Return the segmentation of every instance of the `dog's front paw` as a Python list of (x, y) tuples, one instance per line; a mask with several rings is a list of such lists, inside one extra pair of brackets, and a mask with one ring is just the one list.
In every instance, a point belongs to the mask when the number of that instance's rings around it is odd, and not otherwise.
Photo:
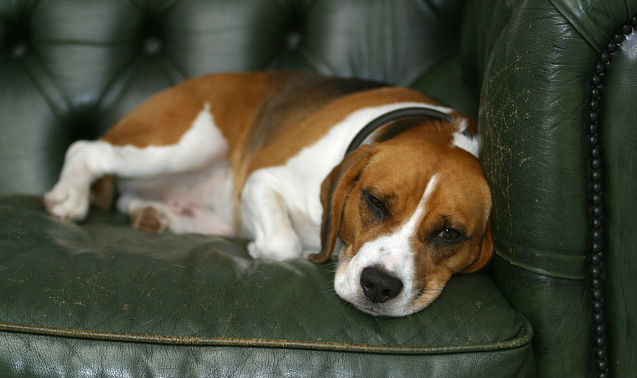
[(59, 219), (67, 221), (78, 221), (84, 219), (88, 211), (89, 203), (89, 192), (88, 188), (84, 189), (80, 189), (63, 183), (58, 183), (52, 190), (45, 194), (44, 199), (44, 204), (49, 214)]
[(249, 243), (248, 247), (248, 251), (251, 257), (255, 258), (268, 258), (280, 261), (296, 258), (300, 256), (302, 252), (302, 247), (298, 238), (295, 234), (293, 237), (281, 238), (283, 237), (273, 237), (267, 240), (261, 241), (259, 240)]

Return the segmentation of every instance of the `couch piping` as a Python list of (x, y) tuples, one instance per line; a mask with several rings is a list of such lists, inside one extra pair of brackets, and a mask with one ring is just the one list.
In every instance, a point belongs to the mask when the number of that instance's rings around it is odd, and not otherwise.
[(9, 332), (17, 332), (40, 335), (97, 340), (172, 345), (205, 346), (260, 347), (320, 350), (327, 351), (414, 355), (423, 354), (440, 354), (497, 351), (520, 348), (529, 345), (533, 337), (533, 331), (529, 323), (524, 318), (524, 328), (519, 336), (509, 340), (478, 345), (431, 347), (387, 346), (334, 342), (323, 342), (299, 340), (248, 338), (214, 337), (158, 335), (96, 331), (68, 328), (47, 327), (0, 322), (0, 331)]
[(604, 261), (608, 254), (606, 249), (605, 236), (607, 225), (605, 221), (604, 186), (603, 166), (604, 168), (603, 154), (600, 135), (603, 129), (602, 118), (605, 79), (610, 68), (613, 57), (628, 35), (632, 34), (637, 28), (637, 14), (616, 29), (594, 65), (591, 80), (591, 95), (589, 105), (589, 119), (587, 123), (588, 157), (589, 226), (588, 269), (592, 307), (593, 332), (592, 345), (595, 376), (599, 378), (610, 376), (610, 366), (608, 352), (608, 323), (605, 313), (604, 283), (605, 275)]

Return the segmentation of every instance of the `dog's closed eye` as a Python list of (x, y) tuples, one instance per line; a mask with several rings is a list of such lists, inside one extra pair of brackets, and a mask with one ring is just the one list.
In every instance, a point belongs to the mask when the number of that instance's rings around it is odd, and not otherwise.
[(373, 194), (368, 190), (363, 190), (362, 195), (363, 199), (371, 213), (375, 216), (374, 217), (380, 220), (386, 220), (391, 216), (391, 212), (388, 204), (383, 200), (379, 197)]

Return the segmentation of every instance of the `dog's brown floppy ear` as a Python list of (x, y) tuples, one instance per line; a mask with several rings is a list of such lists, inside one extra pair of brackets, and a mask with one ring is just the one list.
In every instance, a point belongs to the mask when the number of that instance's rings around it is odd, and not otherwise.
[(340, 164), (336, 166), (324, 180), (321, 187), (321, 202), (323, 207), (323, 211), (321, 229), (321, 251), (308, 256), (309, 260), (315, 263), (320, 264), (329, 261), (334, 250), (341, 226), (344, 206), (348, 195), (358, 178), (363, 168), (367, 163), (371, 155), (371, 146), (364, 145), (349, 153)]
[(493, 252), (493, 243), (490, 222), (487, 222), (486, 230), (481, 243), (481, 249), (480, 254), (476, 261), (464, 270), (463, 273), (469, 273), (474, 272), (480, 269), (487, 264), (491, 257)]

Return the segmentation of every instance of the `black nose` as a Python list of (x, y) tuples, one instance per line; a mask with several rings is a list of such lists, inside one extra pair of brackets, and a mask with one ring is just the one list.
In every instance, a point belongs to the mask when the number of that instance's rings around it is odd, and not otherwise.
[(360, 281), (364, 294), (374, 303), (382, 303), (397, 296), (401, 291), (403, 287), (402, 281), (378, 268), (368, 267), (362, 271)]

